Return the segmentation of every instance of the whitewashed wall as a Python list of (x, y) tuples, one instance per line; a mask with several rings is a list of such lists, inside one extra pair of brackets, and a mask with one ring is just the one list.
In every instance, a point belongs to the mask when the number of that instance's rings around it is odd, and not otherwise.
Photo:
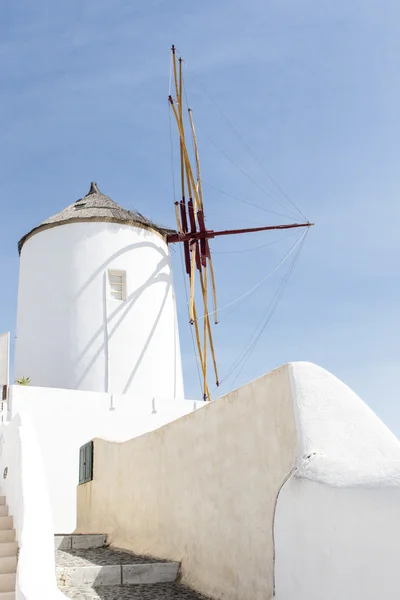
[(9, 385), (10, 359), (10, 333), (8, 332), (0, 335), (0, 387)]
[(276, 519), (276, 600), (390, 600), (399, 597), (400, 525), (400, 490), (392, 487), (374, 488), (359, 488), (335, 487), (303, 479), (294, 478), (287, 483), (280, 494)]
[(106, 531), (116, 546), (182, 561), (182, 580), (212, 598), (241, 600), (387, 600), (399, 597), (398, 565), (400, 560), (400, 442), (354, 392), (324, 369), (308, 363), (292, 363), (218, 400), (203, 409), (159, 430), (121, 444), (95, 440), (94, 481), (79, 487), (78, 530)]
[(293, 363), (290, 367), (293, 403), (295, 412), (298, 438), (297, 457), (293, 472), (279, 494), (275, 524), (275, 587), (277, 600), (387, 600), (398, 597), (398, 566), (400, 559), (400, 442), (359, 397), (342, 382), (323, 369), (308, 363)]
[(16, 600), (61, 600), (66, 597), (57, 589), (55, 573), (54, 534), (47, 484), (37, 434), (28, 418), (21, 419), (19, 414), (11, 422), (0, 426), (0, 473), (4, 474), (4, 468), (8, 469), (7, 477), (1, 479), (1, 494), (6, 496), (15, 527), (19, 550), (16, 586)]
[(235, 600), (265, 600), (271, 598), (273, 587), (273, 522), (277, 493), (294, 460), (297, 441), (288, 370), (283, 367), (251, 383), (160, 429), (124, 443), (111, 443), (101, 440), (94, 440), (94, 480), (78, 488), (78, 529), (79, 533), (103, 531), (107, 533), (112, 544), (135, 552), (180, 561), (182, 581), (208, 597)]
[(54, 522), (55, 533), (72, 533), (76, 527), (76, 498), (79, 470), (79, 448), (95, 437), (102, 437), (109, 440), (123, 441), (155, 429), (185, 414), (204, 406), (204, 402), (159, 398), (151, 399), (91, 392), (64, 390), (15, 385), (10, 387), (9, 402), (9, 417), (19, 414), (29, 417), (37, 432), (43, 458), (48, 484)]
[[(121, 393), (146, 397), (160, 396), (180, 399), (184, 397), (181, 359), (172, 272), (168, 247), (160, 236), (148, 230), (112, 223), (83, 222), (63, 225), (36, 233), (24, 244), (21, 255), (18, 298), (17, 333), (15, 348), (15, 378), (30, 377), (33, 386)], [(125, 270), (127, 274), (127, 300), (123, 302), (108, 298), (107, 269)]]

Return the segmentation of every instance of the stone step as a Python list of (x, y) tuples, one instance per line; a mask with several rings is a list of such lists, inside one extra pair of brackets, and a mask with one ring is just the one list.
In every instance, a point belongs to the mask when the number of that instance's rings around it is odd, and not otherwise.
[(11, 529), (7, 530), (0, 530), (0, 544), (8, 543), (10, 542), (14, 542), (16, 538), (15, 537), (15, 531), (14, 529)]
[(15, 600), (15, 592), (0, 592), (0, 600)]
[(5, 505), (6, 503), (6, 497), (4, 496), (0, 496), (0, 506)]
[(105, 546), (107, 542), (107, 536), (104, 534), (74, 534), (70, 535), (55, 535), (55, 550), (60, 550), (67, 551), (71, 549), (83, 549), (100, 548)]
[(17, 556), (18, 546), (17, 542), (6, 542), (4, 543), (0, 543), (0, 557), (12, 557)]
[(172, 582), (176, 581), (179, 569), (179, 563), (175, 562), (163, 562), (159, 563), (149, 563), (99, 566), (99, 565), (75, 567), (64, 567), (56, 569), (57, 581), (60, 588), (67, 587), (74, 587), (91, 586), (93, 587), (121, 585), (148, 584)]
[(5, 517), (9, 515), (9, 509), (7, 505), (0, 505), (0, 517)]
[(0, 573), (0, 592), (14, 592), (15, 590), (16, 573), (10, 574)]
[(10, 516), (0, 516), (0, 530), (12, 530), (13, 528), (13, 518)]
[(143, 556), (138, 556), (130, 552), (111, 547), (100, 547), (102, 548), (60, 550), (56, 551), (56, 572), (58, 585), (62, 587), (101, 586), (145, 584), (172, 582), (176, 580), (180, 566), (178, 562), (169, 561)]
[[(167, 583), (163, 584), (142, 585), (124, 586), (104, 586), (98, 589), (91, 587), (67, 588), (62, 588), (63, 594), (72, 600), (164, 600), (206, 600), (206, 598), (194, 591), (182, 585), (175, 583)], [(2, 599), (0, 594), (0, 600)]]
[(17, 565), (17, 558), (16, 556), (12, 557), (13, 556), (9, 557), (0, 557), (0, 574), (14, 574), (16, 573)]

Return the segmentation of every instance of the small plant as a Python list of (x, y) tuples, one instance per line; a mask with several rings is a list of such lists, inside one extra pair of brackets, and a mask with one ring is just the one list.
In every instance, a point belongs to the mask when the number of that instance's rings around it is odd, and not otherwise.
[(30, 377), (21, 377), (15, 381), (16, 384), (21, 385), (27, 386), (30, 385)]

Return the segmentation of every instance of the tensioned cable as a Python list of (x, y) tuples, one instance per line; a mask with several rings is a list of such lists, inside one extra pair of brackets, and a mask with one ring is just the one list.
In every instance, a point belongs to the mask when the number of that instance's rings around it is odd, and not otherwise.
[[(221, 213), (213, 211), (208, 210), (207, 208), (207, 216), (210, 215), (224, 219), (237, 222), (238, 220), (238, 216), (234, 216)], [(257, 220), (253, 219), (247, 220), (246, 218), (246, 224), (252, 224), (260, 226), (262, 226), (266, 223), (258, 219)], [(206, 223), (207, 222), (209, 222), (205, 215), (204, 219)]]
[(240, 369), (237, 373), (232, 385), (234, 385), (244, 368), (248, 361), (260, 338), (275, 312), (282, 297), (291, 274), (299, 257), (307, 232), (306, 232), (303, 238), (302, 243), (297, 254), (294, 259), (290, 266), (284, 283), (281, 287), (278, 295), (270, 313), (256, 338), (249, 349), (247, 351), (243, 359), (242, 365)]
[[(201, 84), (206, 93), (221, 113), (222, 113), (222, 109), (219, 108), (215, 102), (211, 97), (211, 96), (203, 84)], [(189, 72), (194, 75), (194, 74), (188, 67), (186, 62), (182, 59), (183, 65), (184, 63), (186, 67)], [(184, 91), (186, 99), (186, 104), (188, 105), (187, 95), (185, 87), (185, 82), (183, 82), (184, 87)], [(234, 126), (228, 121), (227, 117), (223, 114), (224, 118), (228, 122), (229, 126), (233, 128), (234, 130)], [(270, 187), (268, 186), (269, 191), (270, 191), (272, 195), (275, 191)], [(237, 131), (236, 133), (239, 137), (240, 139), (240, 136)], [(276, 201), (275, 197), (271, 196), (275, 201)], [(240, 140), (244, 143), (245, 144), (244, 140)], [(284, 207), (287, 209), (286, 205)], [(253, 155), (252, 158), (254, 159)], [(246, 149), (249, 150), (249, 148)]]
[[(302, 241), (299, 246), (297, 252), (292, 261), (278, 289), (263, 315), (243, 349), (236, 360), (235, 360), (225, 376), (221, 378), (220, 383), (225, 382), (240, 365), (243, 361), (248, 359), (255, 346), (273, 315), (278, 305), (291, 274), (299, 256), (308, 232), (306, 232), (302, 237)], [(260, 326), (261, 324), (261, 329), (253, 342), (252, 341)], [(263, 324), (265, 316), (267, 318)], [(267, 313), (271, 310), (270, 314)]]
[[(255, 181), (243, 168), (239, 165), (221, 148), (218, 145), (205, 131), (200, 125), (196, 124), (197, 129), (201, 130), (204, 134), (209, 140), (219, 151), (255, 185), (275, 202), (283, 208), (291, 213), (294, 218), (298, 217), (291, 209), (284, 204), (278, 200), (269, 192), (262, 186)], [(188, 101), (185, 83), (183, 80), (183, 88), (185, 96), (186, 105), (189, 106)], [(301, 214), (298, 209), (296, 213)], [(182, 62), (186, 65), (185, 61)]]
[(281, 242), (288, 238), (293, 237), (297, 235), (297, 231), (281, 238), (268, 243), (257, 246), (252, 247), (250, 248), (246, 248), (238, 250), (218, 251), (213, 250), (213, 254), (226, 255), (242, 253), (253, 251), (265, 248), (270, 246)]
[[(224, 321), (239, 308), (243, 305), (247, 298), (245, 298), (239, 302), (225, 315), (224, 320)], [(302, 238), (301, 235), (299, 239), (296, 243), (292, 249), (293, 251), (297, 243), (301, 243), (302, 242)], [(277, 271), (280, 265), (274, 270)], [(288, 257), (286, 256), (284, 260)]]
[[(288, 252), (281, 261), (277, 264), (273, 270), (264, 277), (258, 283), (245, 293), (240, 295), (239, 297), (223, 306), (218, 308), (218, 312), (220, 312), (242, 300), (250, 295), (260, 287), (269, 277), (273, 275), (287, 259), (292, 253), (304, 237), (306, 233), (303, 233)], [(203, 319), (207, 316), (214, 314), (213, 311), (197, 318), (199, 320)]]
[[(297, 254), (294, 258), (283, 281), (282, 282), (269, 306), (268, 310), (271, 309), (271, 310), (267, 317), (258, 334), (249, 348), (245, 351), (243, 355), (227, 377), (231, 375), (240, 365), (242, 361), (242, 366), (240, 371), (234, 381), (236, 381), (240, 373), (243, 369), (263, 332), (271, 319), (278, 306), (279, 302), (282, 297), (290, 276), (299, 257), (302, 246), (300, 246)], [(304, 235), (303, 242), (304, 243), (305, 236)]]
[(307, 219), (295, 203), (290, 199), (288, 195), (274, 178), (271, 174), (261, 162), (241, 135), (235, 127), (230, 121), (224, 112), (219, 106), (208, 91), (204, 84), (202, 82), (197, 76), (195, 72), (187, 66), (187, 63), (185, 63), (188, 71), (192, 74), (201, 86), (211, 101), (223, 117), (236, 136), (248, 151), (250, 155), (256, 163), (263, 171), (272, 182), (281, 192), (287, 200), (299, 214), (302, 218)]
[(270, 210), (262, 206), (255, 203), (238, 197), (232, 194), (220, 189), (209, 183), (202, 180), (203, 185), (209, 187), (222, 194), (232, 198), (238, 201), (243, 203), (257, 208), (264, 211), (287, 219), (293, 217), (274, 211)]
[[(224, 318), (224, 321), (239, 308), (241, 307), (246, 300), (246, 298), (245, 298), (233, 307), (233, 309), (226, 314)], [(299, 238), (298, 242), (301, 244), (302, 242), (302, 238)], [(276, 269), (274, 270), (279, 270), (277, 269)], [(305, 237), (305, 234), (304, 235)]]
[[(251, 205), (271, 214), (274, 214), (282, 217), (288, 219), (293, 218), (286, 215), (270, 210), (251, 202), (243, 200), (225, 192), (221, 190), (210, 184), (206, 183), (201, 178), (201, 184), (214, 189), (220, 193), (224, 194), (244, 203), (245, 204)], [(185, 96), (186, 107), (189, 111), (189, 105), (185, 85), (183, 80), (183, 89)], [(206, 214), (214, 214), (217, 216), (222, 216), (225, 218), (236, 219), (233, 217), (229, 217), (222, 215), (218, 215), (218, 213), (213, 213), (208, 210)], [(194, 144), (194, 140), (192, 137), (193, 152), (195, 152)], [(283, 205), (284, 209), (286, 207)]]
[(246, 170), (241, 167), (235, 160), (230, 157), (226, 151), (219, 147), (217, 143), (205, 132), (201, 126), (197, 124), (197, 129), (203, 132), (203, 133), (207, 138), (227, 159), (238, 169), (257, 187), (264, 193), (283, 208), (289, 212), (290, 212), (293, 218), (298, 218), (296, 214), (281, 202), (278, 200), (269, 192), (249, 175)]

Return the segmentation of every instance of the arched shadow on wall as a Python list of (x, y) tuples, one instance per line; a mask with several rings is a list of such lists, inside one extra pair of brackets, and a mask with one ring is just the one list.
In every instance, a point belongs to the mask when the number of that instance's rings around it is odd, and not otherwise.
[[(170, 278), (168, 274), (163, 274), (158, 272), (165, 266), (165, 258), (158, 264), (156, 269), (144, 284), (135, 290), (127, 299), (122, 306), (112, 312), (111, 315), (107, 315), (107, 285), (103, 283), (103, 324), (96, 332), (86, 347), (84, 353), (88, 352), (91, 346), (96, 341), (97, 337), (103, 333), (103, 343), (97, 350), (78, 380), (75, 385), (79, 386), (82, 382), (104, 349), (106, 358), (105, 390), (109, 392), (109, 373), (108, 369), (109, 359), (109, 342), (129, 312), (132, 306), (144, 292), (151, 286), (157, 283), (166, 282), (166, 290), (161, 305), (161, 309), (156, 318), (154, 330), (151, 334), (152, 336), (159, 321), (166, 302), (166, 300), (170, 287)], [(123, 311), (121, 315), (114, 325), (109, 330), (109, 324), (120, 311)]]
[(166, 288), (163, 300), (156, 318), (148, 336), (145, 344), (127, 381), (122, 393), (126, 394), (133, 379), (138, 370), (148, 348), (152, 339), (160, 319), (165, 306), (168, 295), (171, 286), (170, 279), (166, 287)]
[(134, 249), (147, 248), (151, 248), (155, 250), (160, 254), (162, 258), (169, 259), (169, 255), (161, 248), (155, 244), (150, 242), (139, 242), (135, 244), (131, 244), (116, 252), (112, 255), (97, 268), (88, 279), (82, 286), (73, 300), (77, 300), (81, 294), (85, 291), (92, 281), (105, 270), (110, 263), (117, 258), (130, 251)]
[[(123, 312), (123, 318), (118, 321), (118, 325), (129, 311), (133, 303), (141, 294), (145, 289), (154, 283), (155, 278), (162, 269), (169, 264), (169, 257), (163, 252), (163, 258), (157, 265), (155, 269), (146, 282), (138, 288), (128, 297), (126, 301), (112, 311), (107, 318), (108, 322), (112, 321), (118, 313)], [(75, 367), (79, 364), (94, 342), (100, 336), (103, 331), (104, 325), (101, 325), (93, 335), (84, 348), (78, 356), (75, 362)], [(107, 296), (107, 280), (105, 279), (106, 286), (104, 289), (104, 276), (103, 279), (103, 320), (104, 318), (104, 302), (106, 302)], [(96, 272), (98, 274), (105, 270), (110, 261), (106, 261)], [(166, 272), (165, 276), (169, 281), (170, 274)], [(104, 275), (106, 278), (106, 274), (104, 271)]]

